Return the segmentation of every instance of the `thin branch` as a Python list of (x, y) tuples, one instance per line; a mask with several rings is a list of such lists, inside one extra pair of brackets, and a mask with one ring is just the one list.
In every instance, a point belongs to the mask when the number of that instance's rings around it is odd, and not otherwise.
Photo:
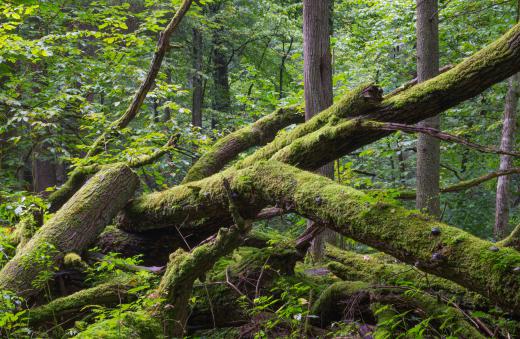
[(105, 132), (93, 143), (86, 156), (88, 158), (97, 154), (102, 151), (102, 146), (109, 142), (110, 136), (114, 131), (122, 129), (128, 125), (134, 118), (137, 114), (145, 99), (148, 93), (152, 87), (159, 72), (163, 60), (169, 47), (169, 41), (172, 34), (178, 27), (183, 18), (191, 6), (193, 0), (184, 0), (180, 7), (172, 19), (166, 27), (160, 34), (148, 72), (144, 80), (135, 94), (133, 99), (126, 111), (120, 118), (113, 122)]
[(457, 143), (484, 153), (507, 155), (515, 157), (520, 157), (520, 152), (515, 152), (503, 150), (492, 147), (480, 145), (455, 135), (443, 132), (437, 129), (428, 127), (421, 127), (414, 125), (410, 125), (390, 122), (386, 123), (366, 121), (366, 127), (386, 131), (401, 131), (405, 133), (420, 133), (425, 134), (443, 141)]
[[(446, 193), (459, 192), (479, 185), (485, 182), (501, 176), (517, 174), (520, 174), (520, 167), (504, 170), (492, 172), (487, 174), (473, 179), (462, 181), (456, 184), (445, 187), (440, 189), (440, 193)], [(403, 191), (399, 193), (397, 198), (402, 200), (415, 199), (416, 195), (416, 191)]]

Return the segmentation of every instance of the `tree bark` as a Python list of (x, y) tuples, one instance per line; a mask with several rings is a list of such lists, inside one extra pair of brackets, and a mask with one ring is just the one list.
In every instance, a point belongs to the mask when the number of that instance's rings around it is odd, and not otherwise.
[(192, 97), (192, 126), (202, 127), (202, 116), (203, 94), (202, 68), (203, 66), (203, 43), (202, 32), (198, 28), (194, 28), (192, 33), (193, 41), (193, 67), (194, 73), (192, 79), (193, 92)]
[(63, 258), (69, 252), (81, 252), (91, 244), (133, 194), (138, 185), (138, 177), (127, 166), (117, 165), (100, 172), (85, 184), (33, 237), (0, 271), (0, 288), (13, 291), (22, 296), (27, 297), (33, 296), (43, 287)]
[[(440, 198), (439, 189), (440, 167), (440, 141), (427, 135), (422, 134), (418, 136), (417, 147), (416, 189), (416, 208), (420, 210), (426, 210), (429, 214), (440, 217)], [(417, 19), (416, 23), (417, 45), (417, 76), (418, 84), (436, 76), (439, 71), (439, 45), (438, 28), (439, 24), (438, 17), (438, 0), (417, 0)], [(422, 121), (419, 125), (422, 127), (440, 128), (440, 116), (435, 116)]]
[[(214, 115), (218, 112), (230, 113), (231, 106), (230, 89), (228, 71), (228, 59), (226, 54), (225, 41), (225, 33), (224, 28), (218, 27), (213, 32), (213, 48), (211, 57), (213, 66), (212, 71), (213, 79), (212, 102), (212, 108), (215, 112), (212, 113), (211, 124), (211, 128), (214, 129), (217, 127), (217, 117)], [(215, 14), (218, 12), (222, 4), (221, 3), (217, 3), (210, 6), (211, 11)], [(219, 19), (217, 19), (217, 24), (222, 25)]]
[[(307, 122), (314, 116), (331, 106), (333, 101), (332, 70), (332, 57), (330, 49), (330, 31), (331, 5), (330, 0), (303, 0), (303, 25), (304, 57), (304, 85), (305, 107), (305, 117)], [(325, 230), (314, 238), (310, 250), (312, 257), (316, 260), (322, 259), (323, 254), (325, 239), (332, 237), (329, 231)], [(333, 179), (334, 176), (334, 163), (332, 162), (323, 166), (319, 171), (323, 175)], [(308, 221), (308, 227), (312, 227), (312, 221)]]
[[(502, 133), (502, 137), (500, 147), (501, 150), (510, 151), (514, 150), (516, 123), (516, 116), (518, 108), (518, 102), (520, 94), (520, 74), (517, 74), (509, 79), (509, 83), (508, 90), (505, 101), (505, 106)], [(500, 239), (507, 235), (507, 231), (509, 223), (509, 212), (510, 198), (509, 194), (510, 184), (510, 176), (502, 176), (498, 178), (496, 196), (496, 207), (494, 231), (494, 235), (496, 239)], [(512, 157), (509, 155), (501, 155), (499, 170), (504, 171), (509, 170), (512, 165)]]

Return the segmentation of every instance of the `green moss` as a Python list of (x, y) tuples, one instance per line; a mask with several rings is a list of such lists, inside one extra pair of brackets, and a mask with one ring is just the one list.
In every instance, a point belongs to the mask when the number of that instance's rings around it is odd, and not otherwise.
[[(369, 84), (364, 84), (342, 96), (334, 105), (313, 117), (304, 124), (298, 126), (293, 130), (285, 134), (279, 135), (270, 143), (242, 161), (237, 164), (237, 168), (243, 168), (251, 165), (261, 160), (266, 160), (271, 158), (278, 152), (283, 149), (290, 146), (294, 151), (293, 155), (301, 148), (305, 148), (307, 144), (315, 142), (316, 138), (323, 138), (323, 132), (318, 134), (318, 130), (322, 129), (326, 126), (333, 127), (346, 118), (365, 114), (379, 105), (378, 100), (368, 99), (363, 95)], [(330, 136), (339, 133), (335, 128), (325, 129)], [(281, 159), (281, 156), (277, 156), (276, 159)], [(298, 162), (290, 162), (294, 165)]]
[(93, 339), (91, 338), (108, 339), (135, 338), (146, 339), (153, 339), (164, 338), (161, 327), (161, 325), (157, 319), (147, 312), (142, 311), (138, 312), (130, 312), (124, 313), (119, 317), (101, 321), (89, 326), (86, 330), (78, 334), (76, 338)]
[(130, 288), (135, 287), (137, 280), (129, 276), (121, 276), (112, 281), (79, 291), (70, 295), (56, 299), (44, 305), (29, 310), (29, 320), (31, 325), (35, 326), (41, 323), (49, 320), (53, 320), (62, 315), (78, 312), (85, 307), (91, 305), (97, 305), (112, 306), (135, 297), (135, 295), (130, 295), (126, 293)]
[(304, 109), (300, 106), (291, 106), (278, 109), (272, 113), (260, 119), (253, 124), (249, 125), (230, 134), (219, 140), (191, 167), (183, 181), (185, 183), (202, 179), (216, 173), (224, 167), (227, 163), (235, 158), (240, 153), (254, 146), (261, 146), (272, 140), (278, 131), (291, 124), (304, 121)]

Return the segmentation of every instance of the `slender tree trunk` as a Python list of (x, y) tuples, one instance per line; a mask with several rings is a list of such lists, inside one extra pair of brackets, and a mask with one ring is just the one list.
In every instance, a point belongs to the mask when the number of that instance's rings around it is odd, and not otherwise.
[[(227, 58), (224, 44), (225, 40), (224, 37), (226, 33), (222, 27), (216, 28), (213, 33), (213, 44), (212, 59), (213, 67), (212, 71), (213, 75), (213, 88), (212, 109), (217, 112), (229, 112), (231, 107), (230, 90), (228, 71), (228, 58)], [(211, 121), (211, 127), (216, 129), (217, 121), (214, 112)], [(214, 13), (220, 10), (221, 5), (220, 3), (210, 7)], [(217, 23), (220, 24), (217, 18)]]
[[(436, 139), (422, 134), (418, 137), (417, 148), (417, 168), (416, 172), (417, 186), (416, 208), (420, 209), (425, 209), (429, 214), (440, 217), (439, 175), (440, 177), (440, 142)], [(418, 82), (422, 82), (434, 77), (439, 73), (439, 49), (438, 26), (438, 0), (417, 0), (417, 21), (416, 25), (417, 43), (417, 76)], [(439, 129), (440, 125), (440, 116), (435, 116), (420, 123), (421, 126)]]
[[(520, 73), (512, 76), (509, 80), (509, 86), (505, 101), (505, 105), (503, 123), (501, 144), (499, 149), (509, 151), (513, 150), (515, 143), (515, 133), (517, 120), (516, 116), (518, 108), (518, 103), (520, 96)], [(509, 219), (510, 177), (505, 175), (504, 177), (499, 177), (497, 183), (496, 202), (495, 223), (493, 231), (495, 239), (500, 239), (506, 236)], [(512, 164), (512, 160), (511, 156), (505, 155), (501, 155), (500, 160), (500, 170), (507, 170), (511, 168)], [(520, 0), (517, 3), (517, 10), (516, 17), (518, 23), (520, 20)]]
[(203, 94), (202, 70), (203, 62), (203, 45), (202, 34), (200, 30), (194, 27), (193, 32), (193, 66), (194, 72), (192, 80), (193, 89), (192, 102), (192, 126), (202, 127), (202, 116)]
[[(304, 0), (303, 21), (304, 53), (304, 83), (305, 105), (305, 118), (308, 120), (320, 112), (332, 105), (333, 101), (332, 74), (332, 58), (330, 48), (330, 37), (331, 29), (330, 25), (331, 9), (331, 4), (330, 0)], [(326, 231), (315, 237), (311, 249), (311, 253), (315, 259), (319, 259), (323, 256), (324, 244), (324, 239), (329, 236)], [(333, 179), (334, 173), (334, 167), (333, 163), (329, 163), (321, 168), (319, 172), (323, 175)], [(313, 223), (309, 221), (309, 226)]]
[[(516, 117), (518, 106), (518, 102), (520, 94), (520, 74), (517, 74), (509, 79), (509, 88), (506, 96), (501, 143), (499, 149), (509, 151), (513, 150), (515, 142)], [(509, 200), (510, 176), (502, 176), (498, 178), (496, 198), (496, 209), (494, 231), (494, 235), (496, 239), (502, 238), (506, 235), (509, 219)], [(507, 170), (511, 168), (512, 162), (511, 156), (507, 155), (500, 155), (500, 170)]]
[(39, 153), (34, 153), (32, 164), (33, 191), (39, 193), (44, 192), (46, 188), (47, 188), (57, 185), (56, 170), (57, 172), (56, 164), (50, 160), (46, 159), (42, 159), (43, 154)]

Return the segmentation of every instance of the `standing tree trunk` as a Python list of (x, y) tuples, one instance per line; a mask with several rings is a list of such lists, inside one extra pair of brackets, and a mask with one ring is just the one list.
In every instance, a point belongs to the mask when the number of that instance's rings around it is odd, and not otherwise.
[[(501, 150), (512, 151), (515, 143), (516, 117), (518, 106), (518, 102), (520, 95), (520, 73), (512, 76), (509, 80), (509, 86), (505, 101), (505, 105), (503, 122), (502, 137), (500, 147)], [(493, 231), (495, 239), (500, 239), (506, 236), (509, 219), (509, 202), (510, 176), (498, 177), (497, 185), (495, 223)], [(500, 155), (500, 170), (506, 170), (511, 168), (512, 162), (511, 156), (505, 155)], [(520, 22), (520, 0), (517, 3), (517, 22)]]
[[(440, 166), (440, 145), (439, 140), (422, 134), (418, 137), (417, 146), (417, 152), (416, 185), (417, 189), (416, 204), (417, 208), (423, 210), (434, 216), (440, 217), (440, 203), (439, 188)], [(438, 0), (417, 0), (417, 20), (416, 24), (417, 46), (417, 78), (418, 82), (422, 82), (434, 77), (439, 73), (439, 66), (438, 9)], [(436, 116), (423, 121), (419, 125), (422, 127), (431, 127), (437, 129), (440, 127), (440, 117)]]
[[(501, 150), (512, 151), (515, 143), (516, 115), (518, 106), (518, 102), (520, 94), (520, 74), (517, 74), (509, 79), (509, 86), (505, 101), (505, 106), (503, 123), (502, 136), (500, 147)], [(509, 196), (510, 176), (502, 176), (498, 178), (496, 198), (496, 209), (494, 231), (494, 235), (496, 239), (501, 239), (506, 235), (509, 219)], [(500, 170), (507, 170), (511, 168), (512, 162), (511, 156), (507, 155), (500, 155)]]
[[(218, 27), (215, 28), (213, 32), (213, 47), (211, 56), (212, 62), (213, 89), (212, 94), (212, 106), (213, 111), (211, 119), (211, 128), (214, 129), (217, 127), (217, 117), (214, 115), (218, 112), (229, 112), (231, 107), (230, 90), (228, 71), (228, 59), (226, 54), (225, 39), (226, 33), (221, 18), (216, 17), (215, 23)], [(218, 13), (224, 5), (223, 1), (217, 1), (209, 6), (210, 12), (215, 16), (218, 16)]]
[[(332, 70), (332, 58), (330, 48), (330, 32), (331, 4), (330, 0), (304, 0), (303, 13), (304, 64), (305, 119), (307, 120), (332, 105), (333, 101)], [(319, 259), (323, 256), (324, 246), (324, 241), (327, 236), (325, 232), (315, 237), (311, 247), (311, 253), (315, 259)], [(333, 163), (329, 163), (321, 168), (319, 172), (323, 175), (333, 179), (334, 173), (334, 167)], [(313, 223), (309, 221), (309, 226)]]
[(36, 152), (33, 155), (32, 168), (33, 190), (34, 192), (39, 193), (44, 192), (48, 188), (57, 185), (56, 169), (57, 171), (56, 164), (51, 161), (47, 159), (42, 159), (43, 154), (40, 152)]
[(202, 116), (203, 94), (202, 70), (203, 62), (203, 46), (202, 33), (199, 29), (195, 28), (193, 30), (193, 67), (194, 71), (192, 81), (193, 90), (192, 101), (192, 126), (202, 127)]

